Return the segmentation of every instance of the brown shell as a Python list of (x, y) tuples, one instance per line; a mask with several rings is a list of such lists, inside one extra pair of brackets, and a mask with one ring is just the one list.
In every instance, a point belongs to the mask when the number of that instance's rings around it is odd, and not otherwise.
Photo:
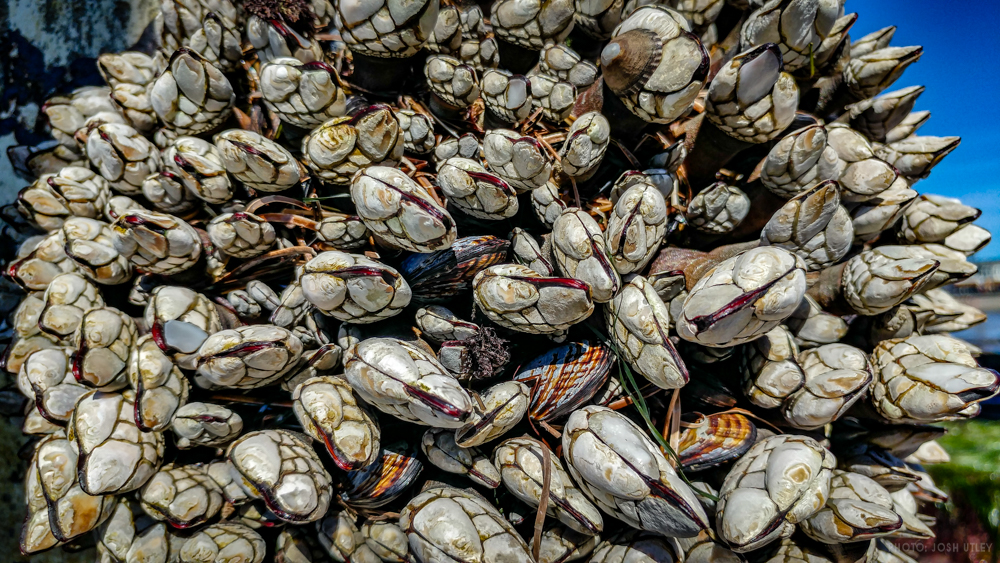
[[(642, 29), (633, 29), (616, 37), (609, 42), (602, 54), (601, 64), (604, 81), (617, 96), (636, 95), (652, 75), (661, 61), (663, 44), (661, 38), (653, 31)], [(609, 61), (605, 61), (603, 53), (616, 44), (621, 50)]]
[(735, 413), (720, 413), (706, 416), (695, 412), (696, 419), (682, 431), (678, 448), (678, 456), (683, 469), (687, 471), (697, 471), (710, 468), (740, 457), (756, 442), (757, 430), (751, 420), (741, 414)]

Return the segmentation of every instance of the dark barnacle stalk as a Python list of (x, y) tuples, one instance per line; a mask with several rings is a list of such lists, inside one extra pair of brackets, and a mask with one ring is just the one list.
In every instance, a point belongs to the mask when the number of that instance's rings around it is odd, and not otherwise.
[(599, 76), (597, 80), (591, 87), (591, 91), (595, 92), (602, 99), (601, 113), (607, 117), (614, 137), (621, 142), (627, 142), (639, 139), (649, 124), (629, 110), (608, 85), (604, 76)]
[(501, 65), (506, 69), (516, 74), (526, 74), (537, 64), (540, 50), (549, 42), (559, 43), (569, 34), (573, 24), (574, 6), (572, 0), (500, 0), (492, 4), (490, 18), (496, 36)]
[(412, 63), (414, 56), (429, 39), (434, 29), (440, 5), (437, 1), (421, 0), (399, 11), (391, 9), (384, 0), (346, 0), (336, 3), (334, 24), (351, 51), (354, 59), (354, 71), (349, 81), (364, 94), (381, 99), (393, 99), (406, 92), (405, 88), (412, 80), (415, 70)]

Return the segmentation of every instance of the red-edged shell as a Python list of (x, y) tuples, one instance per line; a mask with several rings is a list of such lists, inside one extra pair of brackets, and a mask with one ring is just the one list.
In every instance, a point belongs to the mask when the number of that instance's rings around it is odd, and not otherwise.
[(568, 414), (591, 399), (607, 379), (616, 357), (610, 348), (601, 344), (593, 345), (587, 341), (562, 345), (535, 358), (521, 369), (512, 379), (522, 382), (530, 388), (532, 399), (529, 408), (529, 416), (532, 420), (541, 421), (551, 420)]
[(680, 437), (678, 448), (679, 461), (685, 471), (700, 471), (741, 457), (755, 442), (758, 431), (749, 418), (737, 413), (720, 413), (706, 416), (695, 412), (695, 419), (687, 424)]
[(490, 235), (459, 238), (450, 248), (431, 253), (413, 254), (401, 263), (400, 271), (410, 285), (414, 300), (425, 302), (435, 302), (446, 301), (457, 294), (470, 288), (473, 279), (479, 271), (506, 260), (509, 241)]
[(422, 463), (415, 457), (409, 454), (409, 450), (404, 444), (385, 447), (381, 453), (379, 460), (359, 470), (351, 471), (346, 475), (347, 489), (340, 497), (350, 506), (358, 508), (374, 508), (387, 504), (400, 496), (405, 490), (416, 482), (423, 468)]

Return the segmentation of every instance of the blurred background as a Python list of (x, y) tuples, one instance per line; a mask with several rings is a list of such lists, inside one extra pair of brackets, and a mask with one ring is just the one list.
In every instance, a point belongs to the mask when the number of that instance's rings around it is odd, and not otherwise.
[[(920, 135), (961, 136), (961, 146), (936, 167), (930, 177), (914, 186), (920, 192), (956, 197), (984, 212), (977, 224), (1000, 234), (1000, 73), (996, 60), (1000, 53), (1000, 0), (847, 0), (846, 11), (861, 14), (850, 34), (854, 39), (889, 25), (898, 26), (892, 45), (923, 45), (922, 60), (910, 67), (892, 89), (916, 85), (927, 87), (914, 109), (932, 111), (932, 118), (920, 129)], [(158, 7), (160, 0), (0, 0), (0, 151), (14, 145), (32, 145), (47, 139), (37, 103), (55, 93), (101, 82), (94, 63), (99, 53), (124, 50), (138, 40)], [(936, 482), (950, 494), (950, 501), (938, 505), (938, 537), (931, 542), (900, 544), (909, 555), (924, 562), (998, 561), (1000, 549), (1000, 401), (984, 405), (983, 416), (973, 422), (949, 426), (950, 433), (939, 441), (952, 455), (950, 464), (929, 467)], [(983, 348), (982, 364), (1000, 369), (1000, 236), (973, 258), (981, 266), (978, 274), (954, 289), (961, 299), (991, 314), (988, 322), (957, 335)], [(17, 424), (0, 420), (0, 530), (0, 561), (21, 561), (16, 545), (23, 515), (21, 478), (26, 463), (17, 455), (25, 441)], [(0, 156), (0, 203), (10, 202), (26, 183), (15, 175), (7, 159)], [(75, 555), (58, 551), (38, 556), (31, 561), (93, 561), (93, 550)]]

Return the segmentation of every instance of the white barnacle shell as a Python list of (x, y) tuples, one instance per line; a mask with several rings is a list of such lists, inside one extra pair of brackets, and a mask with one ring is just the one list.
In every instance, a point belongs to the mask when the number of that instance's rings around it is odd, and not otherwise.
[(503, 0), (492, 4), (490, 20), (498, 37), (510, 43), (532, 50), (539, 50), (549, 42), (560, 43), (569, 34), (573, 27), (574, 6), (570, 0)]
[(113, 123), (105, 123), (88, 132), (86, 143), (86, 151), (87, 157), (103, 178), (107, 180), (112, 188), (126, 195), (135, 195), (141, 192), (142, 183), (149, 174), (158, 171), (161, 165), (161, 157), (158, 149), (137, 131), (128, 125)]
[(21, 364), (17, 376), (17, 385), (22, 394), (34, 401), (34, 410), (51, 424), (63, 425), (70, 419), (78, 399), (89, 391), (90, 387), (82, 384), (76, 380), (70, 350), (64, 348), (37, 349), (28, 355)]
[(765, 187), (781, 197), (791, 197), (818, 181), (838, 179), (840, 172), (840, 163), (836, 151), (828, 145), (826, 128), (821, 125), (811, 125), (792, 132), (785, 136), (770, 150), (761, 167), (760, 178)]
[(80, 398), (69, 422), (67, 437), (75, 443), (80, 456), (79, 469), (81, 487), (89, 494), (120, 493), (138, 489), (152, 476), (160, 462), (164, 447), (164, 441), (161, 432), (143, 432), (136, 425), (134, 417), (134, 396), (130, 390), (123, 393), (109, 393), (93, 391)]
[(234, 439), (243, 431), (243, 421), (239, 414), (224, 406), (208, 403), (190, 402), (177, 409), (171, 422), (171, 429), (176, 437), (176, 443), (179, 448), (186, 449), (200, 445), (214, 447), (225, 445)]
[(288, 57), (280, 57), (263, 64), (260, 71), (261, 92), (265, 105), (274, 112), (284, 121), (300, 127), (311, 128), (331, 118), (342, 116), (346, 113), (346, 95), (334, 78), (335, 69), (323, 62), (318, 61), (303, 63), (297, 59)]
[(187, 222), (172, 215), (150, 211), (131, 210), (131, 212), (118, 218), (112, 228), (113, 243), (116, 250), (138, 268), (146, 272), (170, 275), (189, 269), (197, 263), (202, 251), (202, 243), (199, 233)]
[(891, 535), (903, 526), (903, 518), (896, 512), (893, 498), (888, 491), (871, 478), (857, 473), (835, 470), (830, 484), (830, 496), (825, 505), (814, 515), (799, 524), (808, 536), (825, 543), (844, 543)]
[(180, 563), (213, 563), (217, 561), (230, 561), (242, 563), (262, 563), (266, 555), (266, 544), (258, 533), (247, 526), (236, 522), (218, 522), (201, 529), (185, 540), (179, 551)]
[(545, 151), (538, 140), (533, 137), (525, 136), (509, 129), (491, 129), (486, 133), (483, 143), (483, 153), (485, 161), (491, 171), (501, 177), (517, 190), (521, 192), (541, 187), (550, 180), (552, 172), (551, 156)]
[(269, 510), (282, 519), (291, 522), (310, 522), (320, 519), (327, 512), (331, 499), (331, 476), (323, 467), (307, 439), (300, 434), (284, 430), (263, 430), (246, 434), (228, 446), (227, 455), (234, 478), (249, 495), (263, 500)]
[(199, 464), (178, 466), (167, 464), (150, 478), (139, 493), (140, 503), (144, 511), (156, 520), (165, 520), (175, 527), (184, 528), (201, 524), (213, 517), (221, 510), (224, 501), (221, 489), (208, 475), (205, 467)]
[(295, 388), (292, 395), (294, 412), (304, 429), (310, 436), (324, 444), (336, 464), (345, 471), (356, 470), (375, 462), (378, 458), (380, 449), (380, 429), (365, 409), (358, 402), (350, 385), (343, 378), (326, 376), (308, 378)]
[(773, 247), (758, 247), (744, 252), (720, 263), (706, 273), (693, 287), (684, 301), (682, 313), (677, 324), (678, 335), (688, 341), (707, 346), (725, 347), (750, 341), (769, 331), (791, 315), (798, 306), (806, 291), (805, 266), (801, 258), (785, 250)]
[(606, 407), (591, 405), (576, 410), (567, 421), (562, 434), (563, 455), (567, 462), (567, 469), (584, 492), (599, 508), (633, 527), (673, 537), (693, 537), (710, 526), (708, 517), (694, 492), (680, 477), (645, 432), (629, 419)]
[(467, 423), (456, 430), (455, 437), (457, 445), (464, 447), (478, 446), (502, 436), (519, 423), (527, 412), (530, 401), (530, 391), (526, 384), (516, 381), (507, 381), (488, 388), (474, 406), (474, 410)]
[(563, 211), (553, 224), (552, 239), (552, 251), (557, 266), (564, 275), (582, 281), (590, 286), (594, 301), (601, 303), (609, 301), (618, 291), (621, 286), (620, 276), (611, 259), (611, 253), (604, 234), (595, 220), (583, 210), (573, 207)]
[(613, 209), (607, 228), (607, 236), (608, 250), (615, 268), (622, 275), (641, 271), (651, 259), (661, 243), (667, 228), (667, 208), (663, 195), (653, 186), (637, 183), (621, 194)]
[(841, 287), (847, 303), (860, 314), (873, 315), (885, 312), (926, 287), (941, 265), (940, 261), (928, 257), (921, 249), (911, 246), (886, 245), (864, 251), (847, 261), (841, 279)]
[(847, 209), (840, 205), (840, 195), (837, 183), (831, 180), (819, 183), (797, 195), (783, 205), (771, 218), (761, 231), (761, 244), (779, 246), (800, 256), (809, 270), (819, 270), (839, 262), (848, 252), (854, 238), (853, 226)]
[(526, 266), (516, 265), (498, 265), (479, 272), (473, 280), (473, 296), (476, 304), (490, 319), (504, 327), (523, 332), (538, 334), (548, 334), (557, 333), (588, 318), (594, 309), (590, 286), (586, 283), (575, 279), (544, 277)]
[(229, 179), (222, 156), (216, 146), (205, 140), (196, 137), (182, 136), (176, 139), (163, 152), (163, 170), (171, 173), (195, 196), (210, 203), (219, 204), (228, 202), (233, 196), (233, 188)]
[(723, 67), (713, 79), (706, 100), (706, 118), (722, 131), (734, 138), (747, 143), (763, 143), (776, 137), (792, 123), (798, 103), (799, 93), (795, 80), (791, 75), (782, 71), (782, 58), (779, 48), (771, 42), (739, 54)]
[(84, 313), (91, 308), (99, 308), (104, 306), (104, 301), (95, 285), (77, 273), (64, 273), (53, 278), (42, 296), (43, 306), (37, 321), (38, 329), (56, 339), (69, 339), (80, 325)]
[(334, 25), (351, 51), (364, 55), (381, 58), (405, 58), (413, 56), (431, 38), (440, 8), (440, 2), (436, 0), (424, 0), (416, 2), (349, 0), (335, 0), (334, 5)]
[(206, 339), (197, 351), (197, 373), (216, 385), (241, 389), (255, 388), (275, 382), (296, 366), (303, 351), (302, 343), (294, 334), (283, 328), (272, 325), (250, 325), (217, 332)]
[(426, 189), (415, 182), (398, 169), (379, 166), (373, 166), (357, 173), (351, 183), (351, 196), (357, 206), (358, 214), (373, 233), (395, 245), (414, 252), (429, 252), (449, 248), (458, 236), (453, 218), (445, 209), (435, 202)]
[(487, 220), (500, 220), (515, 216), (519, 208), (516, 190), (500, 177), (489, 172), (478, 161), (457, 157), (453, 157), (438, 163), (438, 183), (450, 202), (464, 212), (474, 217)]
[(328, 251), (318, 255), (304, 265), (299, 280), (304, 298), (323, 313), (339, 320), (362, 324), (377, 322), (397, 314), (410, 303), (411, 291), (405, 279), (394, 269), (362, 255), (349, 254), (338, 251)]
[(279, 192), (294, 186), (307, 177), (305, 167), (283, 146), (257, 133), (242, 130), (230, 129), (213, 136), (213, 142), (219, 151), (228, 172), (249, 187), (265, 192)]
[(692, 106), (708, 74), (709, 56), (698, 38), (690, 32), (689, 25), (680, 13), (661, 5), (646, 5), (635, 9), (614, 31), (612, 39), (601, 52), (601, 67), (605, 83), (621, 100), (630, 111), (645, 121), (656, 123), (669, 123), (684, 115)]
[(884, 340), (876, 347), (871, 356), (875, 377), (870, 392), (870, 400), (878, 412), (889, 420), (916, 424), (966, 418), (978, 415), (979, 402), (995, 395), (1000, 389), (1000, 378), (995, 371), (979, 367), (966, 345), (960, 340), (943, 335), (914, 335), (901, 339)]
[(241, 258), (253, 258), (268, 251), (277, 238), (273, 225), (253, 213), (241, 212), (221, 214), (215, 217), (206, 225), (206, 230), (211, 241), (219, 250), (225, 254)]
[(198, 53), (187, 48), (181, 48), (172, 55), (168, 68), (154, 81), (149, 94), (152, 107), (158, 117), (170, 128), (181, 134), (197, 134), (210, 131), (222, 123), (230, 113), (236, 98), (231, 84), (223, 72), (210, 63)]
[(63, 224), (61, 230), (64, 237), (66, 254), (76, 265), (79, 271), (95, 282), (105, 285), (116, 285), (128, 282), (132, 275), (132, 269), (128, 259), (116, 250), (114, 243), (114, 236), (109, 224), (99, 220), (73, 216), (67, 219)]
[(832, 343), (798, 353), (798, 362), (805, 376), (803, 386), (784, 400), (782, 407), (785, 419), (796, 428), (813, 429), (821, 427), (838, 419), (854, 404), (863, 397), (873, 379), (871, 367), (864, 352), (854, 347), (838, 343)]
[(187, 378), (167, 355), (160, 349), (152, 334), (140, 336), (132, 348), (128, 363), (128, 381), (132, 388), (136, 390), (135, 405), (135, 421), (142, 431), (162, 431), (169, 426), (177, 409), (186, 403), (189, 391), (189, 383)]
[(600, 112), (589, 112), (579, 117), (574, 121), (566, 135), (566, 140), (559, 152), (560, 160), (564, 173), (581, 181), (589, 179), (596, 171), (602, 160), (610, 140), (610, 123)]
[(791, 535), (797, 523), (809, 518), (821, 509), (830, 495), (831, 472), (836, 463), (834, 456), (816, 441), (808, 437), (791, 435), (775, 435), (758, 442), (733, 465), (721, 488), (716, 520), (718, 533), (735, 553), (743, 553)]
[(563, 468), (560, 460), (543, 443), (527, 437), (506, 439), (494, 450), (494, 460), (504, 484), (514, 496), (533, 507), (539, 506), (542, 497), (544, 474), (544, 457), (548, 456), (551, 470), (547, 514), (558, 519), (561, 523), (578, 532), (589, 535), (598, 535), (603, 529), (603, 519), (599, 511), (586, 497)]
[(635, 276), (605, 307), (605, 319), (609, 333), (623, 359), (641, 375), (658, 387), (665, 389), (678, 389), (688, 383), (689, 377), (686, 366), (669, 338), (670, 318), (668, 309), (651, 285), (641, 276)]
[(439, 486), (426, 489), (410, 500), (400, 514), (399, 525), (409, 537), (410, 547), (419, 560), (425, 563), (441, 563), (458, 560), (470, 563), (490, 563), (496, 561), (503, 561), (511, 563), (528, 563), (532, 561), (531, 553), (526, 543), (499, 511), (476, 492), (448, 486)]
[(449, 429), (431, 428), (424, 433), (421, 442), (421, 449), (430, 463), (443, 470), (451, 473), (467, 475), (472, 481), (489, 488), (497, 488), (501, 482), (501, 476), (499, 471), (487, 457), (476, 447), (460, 447), (455, 440), (455, 433)]
[(409, 422), (444, 428), (457, 428), (462, 426), (473, 411), (473, 402), (471, 397), (433, 355), (409, 342), (388, 338), (369, 338), (350, 347), (345, 354), (345, 377), (358, 395), (368, 403), (385, 412)]
[(371, 166), (394, 167), (402, 158), (405, 146), (405, 133), (395, 112), (386, 105), (376, 104), (360, 109), (352, 114), (327, 120), (302, 139), (302, 154), (304, 164), (323, 181), (338, 185), (348, 185), (358, 171)]

